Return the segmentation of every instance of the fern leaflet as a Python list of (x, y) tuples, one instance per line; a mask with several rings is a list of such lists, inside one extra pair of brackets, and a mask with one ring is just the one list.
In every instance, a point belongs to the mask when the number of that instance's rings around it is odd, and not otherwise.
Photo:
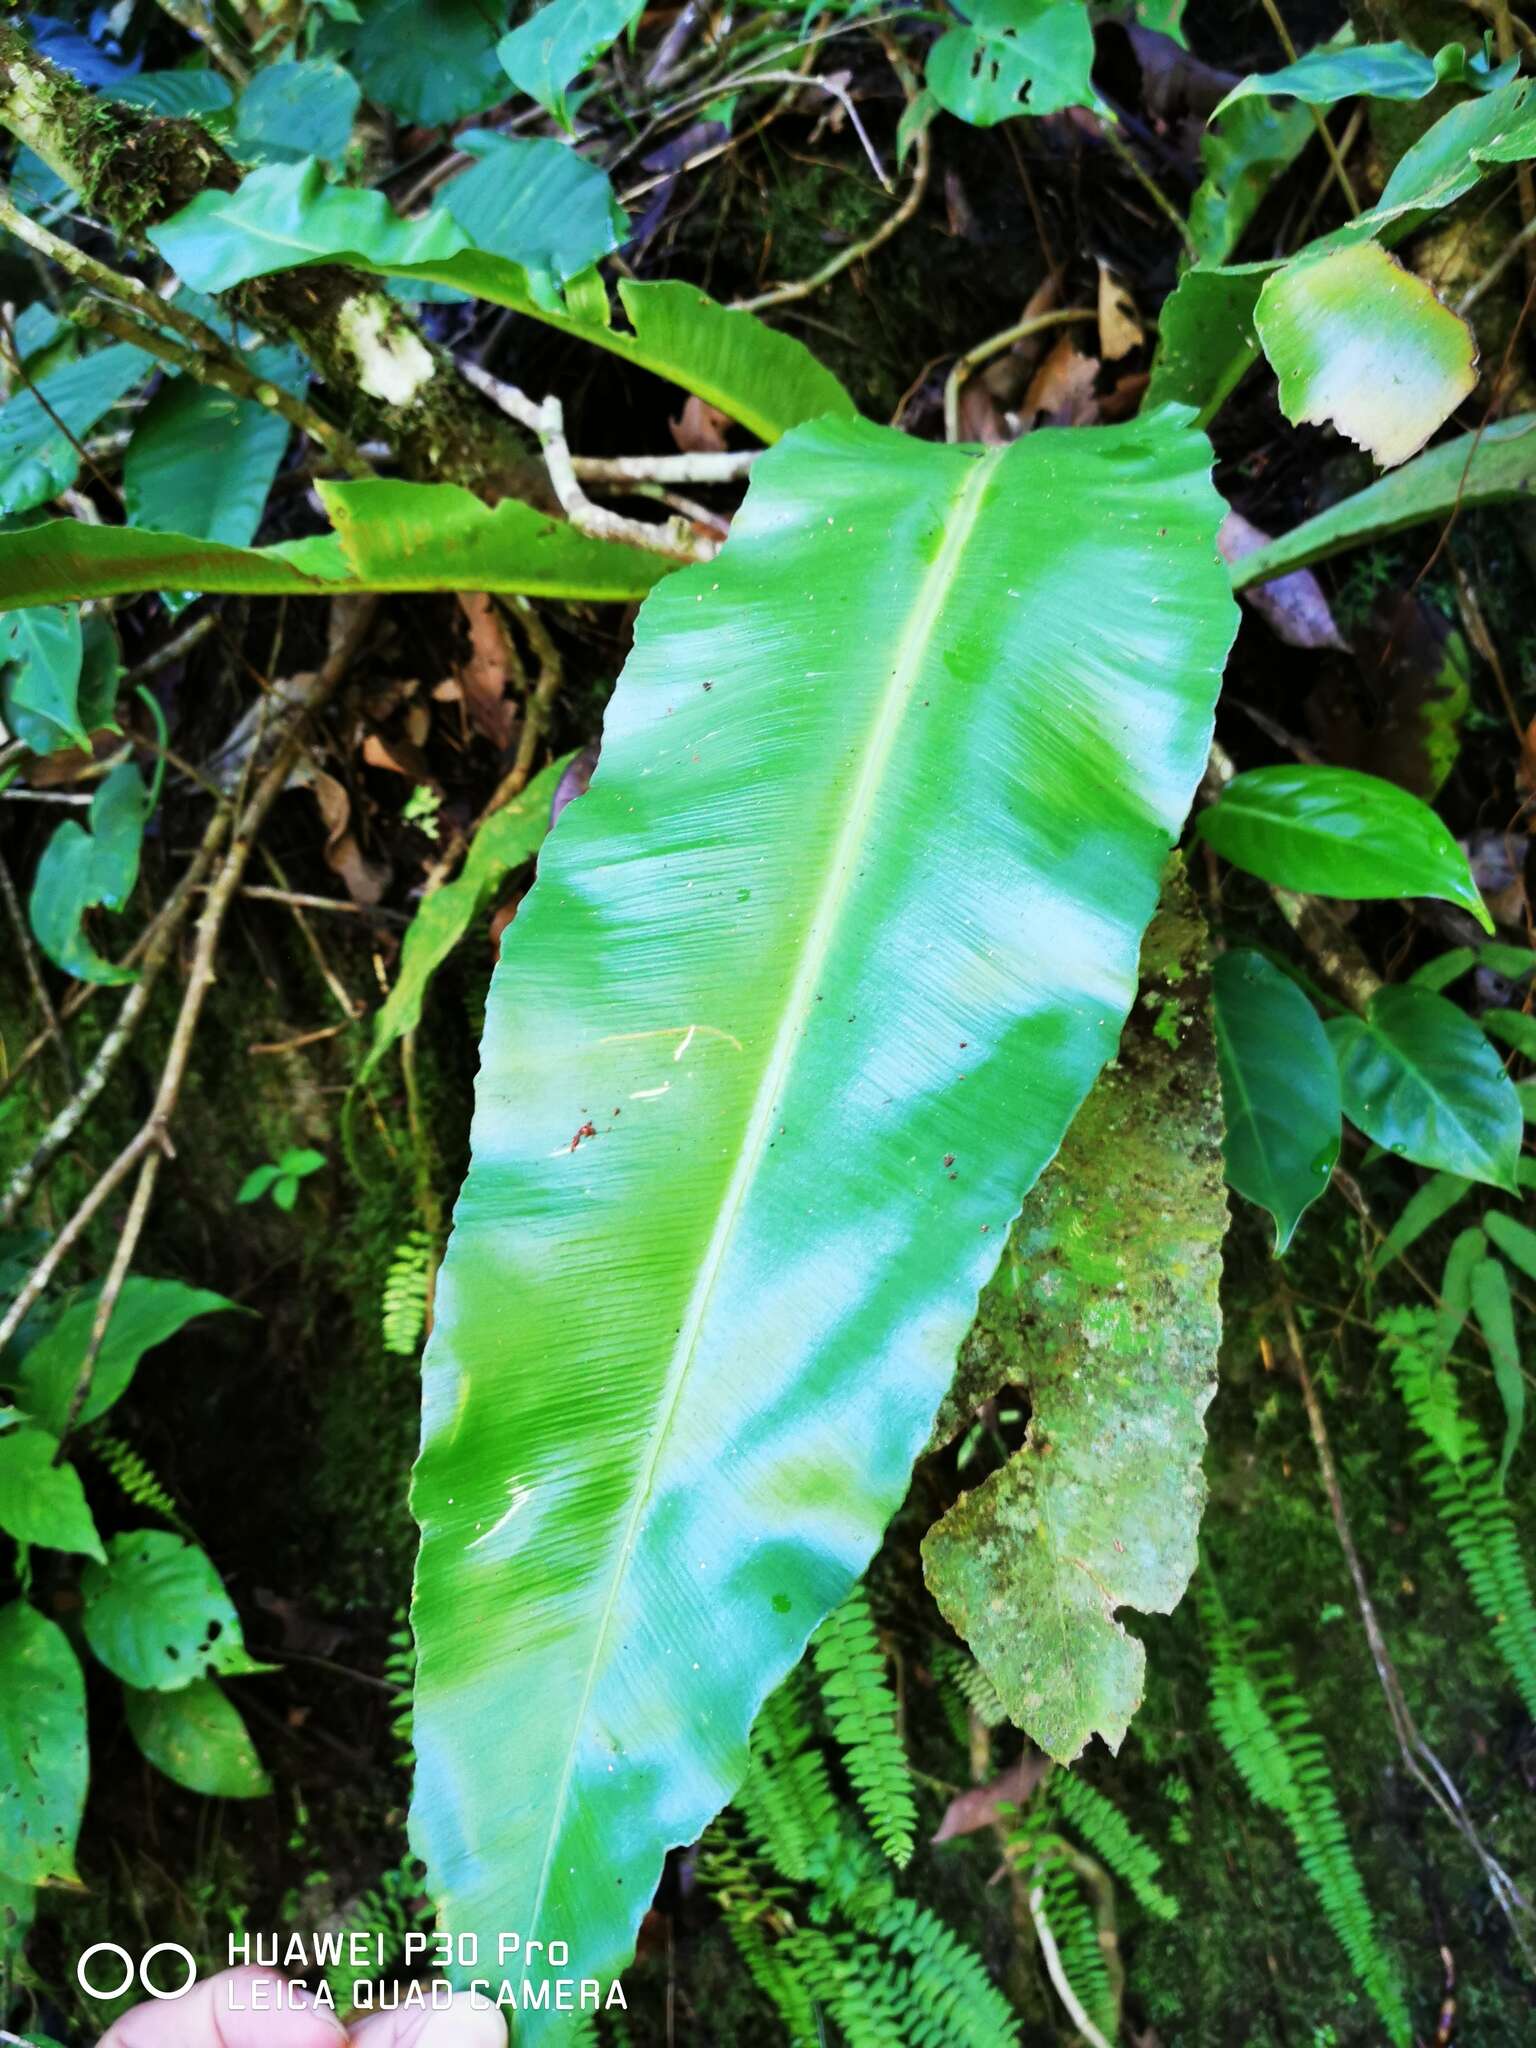
[(825, 1620), (812, 1639), (812, 1655), (824, 1705), (860, 1806), (879, 1845), (900, 1869), (906, 1866), (912, 1856), (917, 1818), (909, 1769), (898, 1726), (896, 1702), (886, 1677), (885, 1662), (865, 1594), (858, 1588)]
[(1057, 1771), (1050, 1781), (1050, 1795), (1057, 1812), (1109, 1869), (1125, 1883), (1145, 1911), (1166, 1922), (1178, 1918), (1178, 1904), (1157, 1882), (1162, 1859), (1103, 1792), (1070, 1771)]
[(414, 1357), (424, 1332), (434, 1246), (427, 1232), (417, 1229), (409, 1233), (396, 1248), (384, 1282), (381, 1307), (381, 1333), (384, 1350), (396, 1355)]

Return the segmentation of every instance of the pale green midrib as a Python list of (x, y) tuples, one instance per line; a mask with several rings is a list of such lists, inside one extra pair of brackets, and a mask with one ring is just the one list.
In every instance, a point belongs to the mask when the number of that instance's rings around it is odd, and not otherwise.
[(706, 1313), (734, 1227), (765, 1144), (799, 1038), (805, 1000), (828, 963), (840, 910), (868, 827), (873, 806), (928, 645), (980, 511), (986, 485), (1007, 451), (1000, 448), (974, 462), (956, 494), (942, 545), (919, 586), (892, 675), (873, 708), (870, 740), (828, 863), (827, 879), (807, 926), (800, 960), (783, 1004), (780, 1023), (743, 1134), (737, 1160), (676, 1341), (660, 1408), (616, 1557), (558, 1783), (541, 1864), (526, 1923), (531, 1931), (539, 1926), (574, 1773), (578, 1746), (598, 1679), (621, 1590)]

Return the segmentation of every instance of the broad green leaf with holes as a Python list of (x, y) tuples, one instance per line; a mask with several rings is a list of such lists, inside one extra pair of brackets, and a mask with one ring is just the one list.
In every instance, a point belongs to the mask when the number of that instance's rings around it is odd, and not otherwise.
[(547, 0), (497, 44), (497, 56), (516, 88), (536, 100), (565, 128), (571, 128), (571, 106), (567, 96), (569, 87), (601, 57), (643, 11), (645, 0)]
[(124, 1683), (143, 1690), (173, 1691), (216, 1672), (233, 1675), (267, 1670), (246, 1653), (239, 1617), (207, 1553), (175, 1533), (160, 1529), (126, 1531), (110, 1539), (106, 1563), (87, 1565), (81, 1583), (84, 1634), (93, 1652)]
[[(618, 292), (631, 326), (624, 330), (610, 323), (605, 287), (593, 277), (581, 297), (582, 312), (560, 309), (537, 291), (523, 262), (475, 245), (446, 200), (416, 222), (403, 221), (380, 194), (328, 185), (318, 163), (311, 161), (256, 170), (231, 194), (206, 191), (149, 237), (185, 280), (203, 291), (219, 291), (243, 280), (311, 263), (342, 261), (383, 275), (445, 284), (547, 323), (694, 391), (767, 441), (822, 414), (852, 415), (853, 402), (835, 377), (802, 344), (743, 311), (722, 306), (697, 288), (673, 281), (621, 284)], [(530, 251), (536, 265), (546, 261), (549, 223), (532, 222), (514, 231), (535, 239)], [(497, 248), (511, 247), (514, 226), (502, 223)]]
[(74, 1856), (88, 1778), (85, 1688), (79, 1662), (63, 1630), (23, 1600), (0, 1609), (0, 1879), (32, 1885), (53, 1882), (77, 1884)]
[(1145, 1649), (1115, 1616), (1121, 1606), (1166, 1614), (1178, 1604), (1196, 1562), (1196, 1537), (1203, 1500), (1203, 1415), (1214, 1392), (1221, 1325), (1218, 1292), (1227, 1211), (1220, 1152), (1221, 1120), (1202, 919), (1177, 864), (1141, 952), (1141, 992), (1117, 1049), (1013, 1227), (1000, 1269), (986, 1287), (936, 1434), (947, 1438), (1004, 1385), (1027, 1387), (1031, 1416), (1026, 1446), (953, 1506), (923, 1539), (924, 1576), (942, 1612), (969, 1644), (1012, 1718), (1042, 1749), (1066, 1763), (1097, 1733), (1117, 1749), (1144, 1692)]
[(1213, 1000), (1225, 1122), (1224, 1154), (1228, 1181), (1236, 1191), (1268, 1210), (1275, 1224), (1275, 1254), (1285, 1253), (1303, 1214), (1327, 1187), (1340, 1150), (1341, 1098), (1337, 1068), (1321, 1023), (1306, 996), (1285, 974), (1257, 952), (1236, 949), (1220, 955), (1213, 965)]
[(1018, 115), (1042, 115), (1073, 106), (1093, 106), (1097, 99), (1092, 86), (1093, 41), (1088, 12), (1077, 0), (965, 0), (962, 22), (947, 29), (929, 53), (925, 81), (942, 108), (974, 126), (989, 126)]
[(1516, 1192), (1522, 1122), (1518, 1097), (1495, 1052), (1473, 1019), (1446, 998), (1419, 987), (1384, 987), (1370, 999), (1365, 1017), (1334, 1018), (1326, 1027), (1339, 1064), (1345, 1115), (1375, 1142), (1422, 1165)]
[(1431, 808), (1393, 783), (1358, 771), (1332, 767), (1276, 765), (1239, 773), (1199, 818), (1199, 832), (1223, 858), (1274, 885), (1328, 897), (1363, 899), (1424, 896), (1452, 902), (1471, 912), (1490, 934), (1494, 929), (1463, 852)]
[(393, 986), (375, 1017), (372, 1041), (358, 1075), (358, 1086), (367, 1081), (391, 1046), (418, 1024), (430, 979), (483, 912), (505, 876), (534, 857), (547, 832), (554, 793), (572, 756), (566, 754), (535, 777), (521, 793), (500, 807), (478, 828), (458, 877), (424, 898), (405, 932)]
[(238, 1709), (213, 1678), (201, 1678), (173, 1692), (124, 1688), (126, 1718), (135, 1742), (146, 1759), (176, 1783), (203, 1795), (246, 1799), (266, 1796), (272, 1789)]
[(1432, 288), (1374, 241), (1289, 263), (1264, 285), (1257, 303), (1256, 326), (1265, 353), (1278, 376), (1281, 410), (1293, 424), (1331, 425), (1368, 452), (1380, 467), (1396, 467), (1418, 452), (1476, 385), (1476, 346), (1468, 325), (1438, 299)]
[[(720, 557), (668, 579), (648, 603), (606, 719), (600, 772), (542, 848), (538, 878), (505, 937), (487, 1008), (470, 1168), (438, 1290), (413, 1499), (418, 1521), (415, 1841), (446, 1928), (564, 1939), (593, 1976), (622, 1967), (670, 1845), (693, 1840), (741, 1779), (753, 1715), (864, 1568), (902, 1494), (1011, 1221), (1120, 1035), (1166, 855), (1202, 771), (1235, 610), (1213, 545), (1221, 514), (1204, 439), (1167, 411), (1122, 427), (1040, 432), (991, 451), (927, 444), (863, 422), (821, 420), (766, 453)], [(526, 2044), (552, 2039), (556, 2021), (523, 2011)], [(506, 1715), (531, 1697), (540, 1712), (506, 1743)]]
[[(144, 1354), (174, 1336), (193, 1318), (236, 1308), (225, 1296), (174, 1280), (131, 1274), (125, 1280), (93, 1370), (90, 1386), (77, 1420), (83, 1426), (105, 1413), (124, 1394)], [(91, 1334), (100, 1292), (93, 1288), (71, 1300), (29, 1348), (13, 1374), (18, 1399), (28, 1415), (53, 1432), (62, 1433), (68, 1425), (71, 1401)], [(10, 1377), (9, 1361), (0, 1362), (0, 1384)]]
[(29, 900), (29, 920), (41, 949), (56, 965), (77, 978), (106, 986), (133, 981), (135, 971), (106, 961), (86, 936), (83, 920), (89, 911), (100, 909), (123, 911), (137, 881), (143, 831), (149, 808), (149, 796), (136, 765), (126, 760), (104, 777), (89, 807), (89, 830), (70, 818), (57, 825), (39, 860)]
[(63, 593), (92, 596), (164, 587), (249, 593), (322, 594), (364, 590), (478, 590), (508, 594), (615, 601), (641, 597), (676, 565), (648, 551), (584, 536), (568, 523), (511, 498), (491, 507), (458, 485), (381, 480), (318, 484), (318, 492), (335, 525), (334, 534), (258, 548), (240, 548), (191, 536), (62, 520), (0, 534), (0, 604), (22, 606), (54, 601)]
[(31, 1427), (23, 1427), (0, 1434), (0, 1529), (19, 1542), (84, 1554), (104, 1562), (103, 1552), (78, 1474), (71, 1463), (54, 1463), (60, 1442), (50, 1432)]

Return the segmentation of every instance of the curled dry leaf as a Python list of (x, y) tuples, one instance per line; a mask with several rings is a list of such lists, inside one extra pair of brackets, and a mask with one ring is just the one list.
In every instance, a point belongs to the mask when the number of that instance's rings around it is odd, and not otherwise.
[(1108, 362), (1118, 361), (1145, 343), (1145, 333), (1129, 291), (1112, 273), (1106, 264), (1099, 261), (1098, 321), (1101, 357)]
[(1023, 1806), (1032, 1796), (1050, 1766), (1049, 1759), (1037, 1752), (1027, 1752), (1019, 1761), (986, 1784), (968, 1789), (951, 1800), (931, 1841), (937, 1844), (993, 1826), (1001, 1819), (1005, 1808)]
[(730, 424), (729, 416), (696, 395), (688, 395), (679, 417), (668, 420), (669, 429), (677, 449), (683, 453), (721, 453), (727, 450), (726, 431)]
[[(1331, 648), (1346, 652), (1347, 645), (1335, 622), (1319, 582), (1310, 570), (1300, 570), (1244, 589), (1240, 595), (1285, 644), (1304, 649)], [(1218, 550), (1229, 565), (1267, 545), (1271, 537), (1234, 510), (1228, 513), (1218, 534)]]
[(1050, 351), (1032, 379), (1018, 410), (1025, 431), (1037, 425), (1075, 426), (1093, 423), (1099, 415), (1095, 388), (1100, 367), (1098, 360), (1081, 354), (1070, 337), (1063, 337)]
[(388, 864), (372, 862), (363, 852), (351, 825), (351, 801), (345, 788), (337, 778), (309, 762), (303, 762), (289, 779), (288, 787), (308, 787), (313, 793), (328, 835), (322, 852), (328, 866), (341, 877), (353, 901), (369, 906), (379, 903), (392, 875)]
[(493, 598), (482, 592), (460, 592), (457, 597), (469, 627), (470, 657), (456, 667), (464, 704), (471, 726), (501, 752), (510, 745), (518, 722), (518, 708), (507, 695), (507, 685), (517, 671), (516, 658), (503, 617)]

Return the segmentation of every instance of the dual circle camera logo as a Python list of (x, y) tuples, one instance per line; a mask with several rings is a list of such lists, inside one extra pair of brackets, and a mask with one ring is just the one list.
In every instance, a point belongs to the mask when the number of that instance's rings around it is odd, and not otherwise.
[[(99, 1942), (88, 1947), (76, 1961), (76, 1981), (89, 1998), (102, 2001), (120, 1998), (137, 1983), (149, 1998), (171, 2002), (185, 1996), (198, 1981), (198, 1964), (190, 1951), (182, 1945), (168, 1941), (155, 1944), (136, 1961), (130, 1952), (114, 1942)], [(150, 1979), (150, 1965), (161, 1953), (181, 1959), (186, 1973), (183, 1981), (173, 1989), (163, 1989)], [(115, 1970), (121, 1970), (120, 1981), (108, 1981)], [(98, 1958), (114, 1960), (96, 1962)]]

